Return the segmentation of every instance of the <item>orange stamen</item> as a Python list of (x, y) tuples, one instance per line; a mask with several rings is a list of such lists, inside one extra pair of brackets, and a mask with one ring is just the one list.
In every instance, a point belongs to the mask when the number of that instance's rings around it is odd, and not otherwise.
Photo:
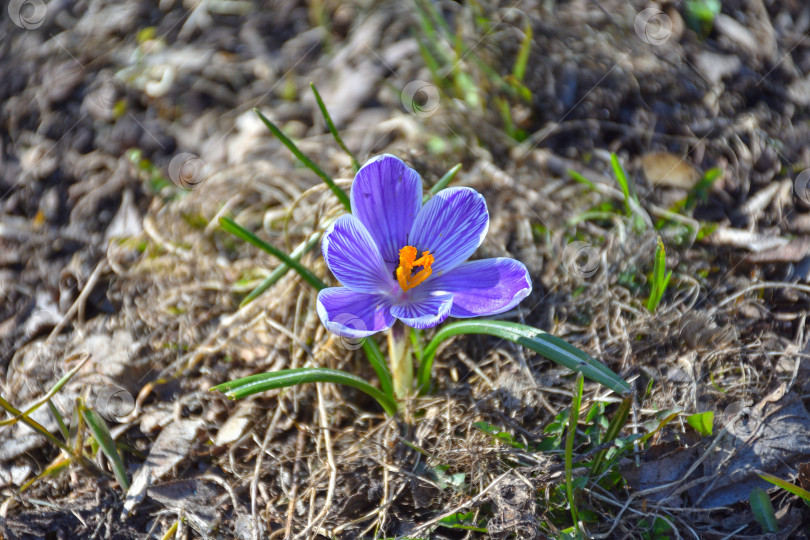
[[(397, 280), (401, 288), (406, 291), (422, 283), (431, 275), (432, 271), (431, 266), (434, 262), (434, 258), (429, 251), (425, 251), (419, 259), (415, 258), (418, 252), (414, 246), (405, 246), (400, 251), (400, 263), (396, 271)], [(416, 265), (423, 268), (413, 275), (413, 269)]]

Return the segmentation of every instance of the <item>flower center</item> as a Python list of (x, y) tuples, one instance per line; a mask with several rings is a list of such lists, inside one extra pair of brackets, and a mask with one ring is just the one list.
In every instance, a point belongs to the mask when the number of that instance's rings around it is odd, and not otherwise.
[[(400, 251), (399, 267), (396, 270), (396, 277), (399, 284), (404, 292), (422, 283), (431, 275), (432, 271), (431, 266), (434, 262), (434, 258), (429, 251), (424, 251), (419, 259), (416, 258), (418, 252), (416, 248), (412, 246), (405, 246)], [(413, 272), (414, 266), (422, 266), (421, 270), (415, 273)]]

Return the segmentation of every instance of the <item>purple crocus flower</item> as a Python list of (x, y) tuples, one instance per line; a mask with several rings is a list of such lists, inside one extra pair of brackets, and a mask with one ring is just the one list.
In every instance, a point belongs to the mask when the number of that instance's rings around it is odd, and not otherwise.
[(358, 171), (351, 189), (351, 213), (338, 218), (323, 235), (322, 252), (328, 267), (343, 286), (320, 290), (317, 300), (317, 312), (326, 328), (342, 337), (361, 338), (390, 328), (397, 318), (409, 326), (421, 329), (436, 326), (450, 316), (463, 318), (494, 315), (511, 309), (531, 293), (532, 286), (528, 271), (522, 263), (510, 258), (495, 258), (466, 262), (482, 242), (488, 230), (489, 218), (484, 197), (469, 186), (443, 189), (422, 206), (423, 193), (420, 175), (396, 157), (386, 153), (371, 159)]

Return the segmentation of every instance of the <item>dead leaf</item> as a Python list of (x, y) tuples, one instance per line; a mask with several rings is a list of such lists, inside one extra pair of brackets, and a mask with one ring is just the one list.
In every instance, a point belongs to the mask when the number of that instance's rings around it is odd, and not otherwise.
[(781, 387), (753, 407), (743, 407), (726, 425), (727, 435), (707, 458), (703, 466), (703, 476), (715, 479), (708, 483), (702, 483), (692, 488), (689, 492), (696, 504), (704, 508), (730, 505), (747, 499), (751, 489), (757, 486), (767, 490), (771, 485), (760, 478), (755, 471), (760, 470), (785, 478), (795, 475), (798, 461), (805, 461), (810, 454), (810, 415), (796, 394), (789, 394), (776, 402), (772, 401), (785, 389)]
[(190, 479), (170, 482), (149, 488), (147, 492), (149, 496), (171, 510), (181, 511), (183, 516), (203, 538), (208, 538), (208, 534), (212, 531), (218, 520), (218, 510), (212, 503), (220, 493), (209, 484), (199, 479)]
[(130, 514), (143, 499), (148, 489), (154, 481), (159, 479), (169, 472), (187, 456), (192, 445), (202, 424), (200, 419), (177, 421), (169, 425), (162, 431), (153, 444), (146, 460), (135, 474), (129, 490), (128, 490), (121, 519)]
[(641, 159), (642, 169), (647, 180), (651, 187), (668, 187), (686, 189), (692, 189), (701, 178), (701, 173), (681, 157), (667, 152), (645, 154)]

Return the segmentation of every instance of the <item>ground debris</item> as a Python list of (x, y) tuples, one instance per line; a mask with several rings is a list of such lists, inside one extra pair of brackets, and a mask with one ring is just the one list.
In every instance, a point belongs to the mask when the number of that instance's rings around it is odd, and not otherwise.
[(758, 471), (766, 472), (784, 479), (796, 477), (798, 465), (807, 459), (810, 454), (810, 416), (797, 394), (790, 393), (776, 402), (763, 401), (755, 406), (741, 407), (737, 413), (726, 420), (725, 428), (728, 434), (704, 462), (703, 471), (704, 477), (711, 480), (708, 484), (696, 486), (689, 492), (695, 503), (704, 508), (723, 506), (747, 499), (752, 488), (757, 487), (768, 489), (773, 486), (756, 475)]
[(150, 498), (159, 502), (167, 508), (177, 511), (179, 515), (187, 519), (192, 526), (203, 538), (207, 538), (215, 526), (220, 516), (219, 508), (213, 504), (221, 494), (221, 490), (214, 489), (211, 482), (207, 482), (203, 479), (189, 479), (168, 482), (147, 488), (147, 493)]
[(705, 508), (716, 508), (747, 500), (752, 489), (758, 487), (767, 490), (773, 486), (758, 476), (757, 472), (766, 472), (788, 480), (796, 475), (798, 466), (810, 456), (810, 416), (796, 394), (791, 393), (775, 401), (764, 400), (756, 405), (749, 406), (736, 402), (727, 406), (722, 414), (716, 416), (715, 437), (699, 439), (692, 431), (685, 440), (665, 442), (655, 445), (645, 453), (640, 469), (629, 461), (624, 465), (623, 474), (636, 491), (643, 491), (648, 499), (670, 505)]
[(506, 538), (514, 534), (521, 538), (531, 539), (540, 537), (537, 531), (536, 512), (536, 500), (534, 490), (526, 481), (515, 475), (506, 475), (489, 491), (490, 499), (494, 507), (493, 514), (487, 525), (487, 531), (494, 538)]
[(132, 512), (143, 499), (148, 489), (155, 481), (160, 479), (179, 463), (188, 457), (191, 446), (194, 441), (201, 426), (201, 420), (179, 420), (165, 427), (152, 445), (147, 458), (134, 476), (124, 504), (122, 519)]

